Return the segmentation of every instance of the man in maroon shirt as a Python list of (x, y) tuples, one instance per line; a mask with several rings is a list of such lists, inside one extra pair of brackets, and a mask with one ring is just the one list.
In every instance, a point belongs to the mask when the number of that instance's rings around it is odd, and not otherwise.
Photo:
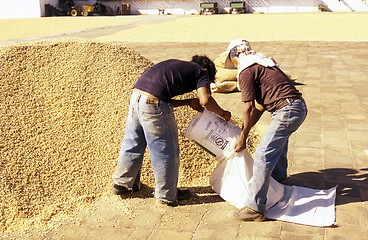
[(260, 144), (254, 154), (253, 177), (249, 196), (245, 207), (239, 210), (231, 212), (231, 216), (244, 221), (263, 221), (265, 217), (268, 187), (271, 177), (280, 182), (287, 178), (287, 161), (288, 141), (291, 134), (296, 131), (303, 122), (307, 113), (307, 108), (305, 102), (300, 93), (274, 60), (252, 50), (249, 43), (245, 40), (237, 39), (231, 42), (228, 47), (228, 56), (226, 60), (226, 66), (229, 68), (238, 68), (238, 87), (241, 92), (241, 99), (244, 104), (243, 124), (241, 132), (235, 144), (235, 151), (240, 152), (246, 148), (246, 142), (250, 129), (258, 122), (264, 111), (270, 112), (272, 116), (272, 120)]

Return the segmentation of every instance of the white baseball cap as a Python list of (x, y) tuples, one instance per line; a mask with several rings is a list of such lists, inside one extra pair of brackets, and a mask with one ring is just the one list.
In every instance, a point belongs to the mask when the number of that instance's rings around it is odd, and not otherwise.
[(236, 69), (236, 68), (230, 59), (229, 54), (232, 49), (236, 46), (241, 45), (244, 41), (247, 42), (245, 39), (234, 39), (236, 40), (232, 40), (229, 44), (227, 48), (227, 56), (225, 60), (225, 68), (232, 69)]

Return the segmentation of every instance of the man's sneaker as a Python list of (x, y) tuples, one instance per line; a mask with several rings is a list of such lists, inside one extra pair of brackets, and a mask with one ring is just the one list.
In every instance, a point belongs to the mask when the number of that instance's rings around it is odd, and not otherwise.
[(158, 202), (161, 204), (169, 206), (176, 206), (178, 205), (178, 201), (181, 201), (189, 199), (191, 195), (191, 192), (187, 189), (177, 189), (177, 201), (170, 201), (162, 199), (158, 199)]
[(162, 205), (166, 205), (172, 207), (178, 206), (178, 201), (169, 201), (161, 199), (158, 199), (157, 202)]
[(251, 221), (260, 222), (265, 220), (265, 216), (261, 213), (254, 210), (248, 207), (243, 207), (243, 208), (235, 210), (233, 210), (228, 213), (229, 217), (237, 220), (246, 221)]
[(177, 192), (177, 200), (180, 201), (186, 200), (190, 198), (191, 194), (191, 192), (187, 189), (178, 189)]
[(121, 185), (114, 184), (111, 191), (112, 191), (112, 193), (116, 195), (120, 195), (129, 194), (137, 192), (141, 189), (141, 185), (135, 184), (134, 183), (132, 188), (128, 188), (124, 186), (119, 186)]
[(132, 189), (132, 193), (135, 193), (139, 191), (142, 187), (142, 183), (140, 182), (136, 182), (138, 183), (134, 183)]

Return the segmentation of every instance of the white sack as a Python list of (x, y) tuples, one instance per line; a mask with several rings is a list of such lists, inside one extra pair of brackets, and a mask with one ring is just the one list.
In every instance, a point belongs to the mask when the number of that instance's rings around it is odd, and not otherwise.
[(230, 123), (219, 117), (210, 111), (205, 110), (202, 112), (198, 112), (194, 117), (188, 127), (184, 136), (194, 141), (210, 153), (216, 157), (216, 160), (220, 161), (222, 160), (231, 153), (235, 143), (235, 141), (241, 130), (240, 128)]
[[(249, 187), (252, 182), (252, 176), (253, 160), (248, 152), (246, 150), (234, 154), (220, 163), (211, 175), (210, 180), (210, 184), (214, 191), (220, 195), (223, 199), (239, 209), (245, 206), (247, 198), (249, 195)], [(281, 200), (284, 196), (284, 189), (283, 185), (279, 183), (271, 177), (270, 184), (267, 196), (267, 203), (266, 208), (270, 208)]]

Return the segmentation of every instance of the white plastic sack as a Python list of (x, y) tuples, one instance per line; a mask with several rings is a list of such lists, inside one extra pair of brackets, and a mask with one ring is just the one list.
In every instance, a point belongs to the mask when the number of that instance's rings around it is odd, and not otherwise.
[[(335, 205), (336, 187), (326, 190), (318, 190), (296, 186), (288, 186), (279, 183), (271, 177), (269, 188), (267, 195), (266, 214), (266, 218), (314, 226), (324, 227), (333, 225), (335, 221)], [(214, 171), (210, 178), (210, 184), (214, 191), (220, 195), (223, 199), (239, 209), (246, 206), (246, 201), (249, 195), (249, 185), (252, 184), (252, 173), (250, 170), (253, 164), (253, 160), (247, 151), (243, 151), (230, 157), (221, 162)]]
[[(203, 113), (199, 113), (194, 117), (187, 130), (185, 136), (194, 141), (214, 155), (219, 162), (219, 164), (210, 177), (210, 183), (215, 192), (219, 194), (223, 199), (238, 208), (244, 207), (249, 193), (249, 185), (252, 184), (253, 166), (253, 160), (249, 153), (245, 150), (239, 153), (234, 153), (233, 149), (236, 139), (240, 132), (239, 128), (227, 122), (216, 115), (205, 110)], [(269, 189), (267, 194), (266, 215), (267, 218), (302, 224), (321, 227), (334, 225), (335, 220), (335, 207), (336, 187), (326, 190), (319, 190), (295, 186), (287, 186), (279, 183), (271, 177)]]
[[(214, 191), (218, 193), (223, 199), (239, 209), (246, 206), (246, 201), (249, 195), (249, 187), (252, 182), (252, 176), (253, 160), (248, 152), (246, 150), (234, 154), (220, 163), (219, 164), (211, 175), (210, 180), (210, 184)], [(270, 184), (267, 196), (267, 203), (266, 208), (270, 208), (281, 200), (284, 196), (284, 189), (283, 185), (277, 182), (271, 176)]]
[(284, 189), (284, 197), (274, 206), (267, 210), (266, 215), (267, 218), (289, 222), (320, 227), (326, 227), (334, 224), (336, 216), (335, 209), (336, 187), (325, 190), (320, 190), (296, 186), (291, 186), (283, 185)]

